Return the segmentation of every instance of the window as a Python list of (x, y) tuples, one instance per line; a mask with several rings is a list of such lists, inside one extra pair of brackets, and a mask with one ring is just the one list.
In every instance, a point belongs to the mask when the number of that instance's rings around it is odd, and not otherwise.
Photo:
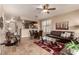
[(43, 32), (48, 33), (52, 30), (52, 23), (51, 22), (53, 21), (49, 20), (46, 20), (42, 21), (42, 28)]

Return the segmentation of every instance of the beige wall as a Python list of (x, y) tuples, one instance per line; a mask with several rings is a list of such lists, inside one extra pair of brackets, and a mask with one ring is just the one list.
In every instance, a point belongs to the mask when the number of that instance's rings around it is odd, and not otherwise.
[(68, 13), (60, 15), (54, 16), (50, 18), (47, 18), (52, 20), (52, 25), (51, 23), (52, 27), (52, 30), (56, 30), (55, 27), (56, 22), (58, 22), (69, 21), (69, 30), (76, 31), (78, 31), (79, 33), (79, 28), (75, 28), (72, 26), (77, 25), (79, 25), (79, 10), (78, 10)]

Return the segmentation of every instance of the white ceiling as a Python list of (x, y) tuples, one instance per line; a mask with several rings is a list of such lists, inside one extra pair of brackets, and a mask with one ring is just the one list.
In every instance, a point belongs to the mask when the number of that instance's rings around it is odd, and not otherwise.
[[(41, 6), (43, 5), (37, 4), (3, 4), (5, 5), (0, 5), (3, 6), (4, 10), (1, 11), (4, 11), (5, 14), (11, 16), (21, 16), (21, 18), (29, 20), (34, 20), (39, 19), (39, 20), (50, 17), (61, 14), (73, 11), (79, 9), (79, 4), (52, 4), (48, 7), (54, 7), (57, 9), (53, 11), (50, 11), (50, 14), (48, 14), (44, 13), (39, 10), (36, 9)], [(0, 9), (1, 9), (1, 8), (0, 7)], [(37, 16), (37, 17), (36, 18), (36, 16)]]

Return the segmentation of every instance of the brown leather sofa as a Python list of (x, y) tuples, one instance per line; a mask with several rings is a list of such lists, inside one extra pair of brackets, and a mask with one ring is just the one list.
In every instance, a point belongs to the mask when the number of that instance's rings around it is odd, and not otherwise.
[[(73, 38), (73, 32), (69, 31), (51, 31), (51, 33), (50, 34), (46, 34), (46, 36), (53, 38), (59, 39), (57, 40), (63, 43), (66, 43), (71, 41)], [(70, 35), (69, 37), (62, 37), (61, 34), (66, 32), (71, 34)]]

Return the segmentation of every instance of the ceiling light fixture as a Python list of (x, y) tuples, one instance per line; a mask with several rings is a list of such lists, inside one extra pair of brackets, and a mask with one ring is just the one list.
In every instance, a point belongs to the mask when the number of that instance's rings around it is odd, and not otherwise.
[(47, 13), (49, 11), (46, 9), (42, 11), (45, 13)]

